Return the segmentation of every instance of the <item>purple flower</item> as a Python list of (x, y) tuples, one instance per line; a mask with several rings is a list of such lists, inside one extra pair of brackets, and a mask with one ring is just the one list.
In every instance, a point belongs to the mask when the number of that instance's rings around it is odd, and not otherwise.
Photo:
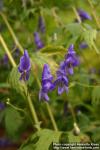
[(41, 40), (38, 32), (34, 32), (34, 41), (36, 45), (37, 49), (40, 49), (44, 47), (44, 45)]
[(39, 16), (38, 24), (38, 28), (43, 34), (45, 31), (45, 25), (44, 20), (42, 16)]
[(79, 46), (80, 49), (84, 49), (88, 47), (87, 43), (83, 42), (81, 42)]
[(79, 65), (79, 60), (77, 56), (76, 57), (76, 53), (75, 53), (73, 44), (71, 44), (68, 49), (68, 52), (66, 56), (65, 54), (65, 60), (64, 64), (65, 62), (66, 73), (71, 75), (75, 72), (73, 72), (73, 67), (75, 67)]
[(9, 60), (8, 57), (8, 55), (6, 53), (3, 58), (3, 61), (4, 65), (7, 65)]
[(20, 59), (20, 63), (18, 69), (18, 70), (21, 74), (20, 80), (24, 80), (25, 81), (29, 79), (30, 69), (31, 67), (30, 60), (27, 50), (26, 51), (25, 49), (24, 54)]
[(5, 104), (2, 102), (0, 102), (0, 110), (3, 110), (5, 108)]
[(50, 69), (48, 64), (44, 64), (42, 75), (42, 87), (39, 93), (39, 100), (43, 99), (47, 101), (49, 101), (48, 92), (54, 89), (54, 84), (52, 83), (53, 77), (50, 72)]
[(80, 17), (82, 21), (83, 21), (87, 19), (87, 20), (91, 20), (92, 19), (90, 15), (86, 12), (81, 9), (79, 9), (77, 10)]
[(66, 75), (66, 70), (65, 69), (64, 62), (61, 62), (60, 66), (56, 73), (57, 77), (57, 78), (54, 83), (55, 84), (53, 85), (58, 87), (58, 94), (61, 95), (65, 90), (67, 94), (68, 90), (68, 79)]

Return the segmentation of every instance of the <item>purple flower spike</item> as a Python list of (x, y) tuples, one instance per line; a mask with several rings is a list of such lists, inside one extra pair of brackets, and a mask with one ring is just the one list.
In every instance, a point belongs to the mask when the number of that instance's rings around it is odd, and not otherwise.
[[(68, 79), (66, 75), (64, 75), (63, 73), (61, 73), (62, 72), (62, 69), (60, 73), (60, 68), (59, 71), (57, 72), (57, 78), (56, 81), (54, 83), (55, 86), (58, 86), (58, 94), (61, 95), (63, 92), (66, 91), (66, 93), (68, 93)], [(59, 73), (58, 73), (59, 72)]]
[(52, 83), (53, 77), (50, 72), (50, 68), (49, 68), (48, 64), (44, 64), (42, 75), (42, 87), (39, 93), (39, 100), (43, 99), (47, 101), (49, 101), (48, 92), (53, 90), (54, 88), (54, 84)]
[(73, 67), (75, 67), (79, 65), (79, 60), (77, 56), (76, 57), (76, 53), (75, 53), (73, 44), (71, 44), (68, 49), (68, 53), (69, 54), (65, 55), (65, 63), (66, 73), (71, 75), (75, 72), (73, 72)]
[(44, 45), (41, 40), (38, 32), (34, 32), (34, 41), (37, 47), (37, 49), (40, 49), (44, 47)]
[(31, 67), (30, 60), (27, 50), (26, 51), (25, 49), (24, 54), (20, 59), (20, 63), (18, 69), (18, 70), (21, 74), (20, 80), (24, 80), (25, 81), (29, 79), (30, 69)]
[(42, 16), (39, 16), (38, 24), (38, 28), (43, 34), (45, 31), (45, 25), (44, 20)]
[(57, 78), (54, 83), (55, 84), (53, 85), (58, 87), (58, 94), (61, 95), (65, 90), (67, 94), (68, 90), (68, 79), (66, 75), (65, 64), (64, 60), (63, 62), (60, 63), (60, 66), (56, 73), (57, 74)]
[(86, 12), (80, 9), (78, 9), (78, 13), (82, 21), (87, 20), (85, 19), (89, 20), (92, 20), (91, 16)]

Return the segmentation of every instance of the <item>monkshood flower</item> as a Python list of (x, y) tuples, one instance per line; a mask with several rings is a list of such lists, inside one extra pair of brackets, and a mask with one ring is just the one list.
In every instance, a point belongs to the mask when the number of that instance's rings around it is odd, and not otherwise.
[(2, 102), (0, 102), (0, 110), (3, 110), (5, 108), (5, 104)]
[(45, 31), (45, 25), (44, 20), (42, 16), (39, 16), (38, 24), (38, 28), (43, 34)]
[(25, 81), (29, 79), (30, 70), (31, 66), (30, 60), (27, 50), (26, 51), (25, 49), (24, 54), (20, 59), (20, 63), (18, 69), (19, 72), (21, 73), (20, 80), (24, 80)]
[(67, 94), (68, 92), (68, 77), (67, 79), (65, 68), (63, 68), (64, 66), (63, 67), (64, 63), (63, 65), (64, 62), (61, 62), (60, 66), (56, 73), (57, 77), (57, 78), (54, 83), (54, 87), (57, 86), (58, 88), (58, 94), (61, 95), (65, 90)]
[(91, 20), (92, 19), (90, 15), (86, 12), (81, 9), (79, 9), (77, 10), (80, 17), (82, 21), (83, 21), (87, 19), (87, 20)]
[(54, 88), (54, 86), (52, 82), (53, 78), (53, 76), (51, 74), (50, 69), (48, 64), (44, 64), (42, 75), (42, 87), (39, 93), (39, 100), (43, 99), (47, 101), (49, 101), (48, 92), (53, 90)]
[(34, 32), (34, 41), (36, 45), (37, 49), (40, 49), (44, 47), (44, 45), (40, 38), (39, 33), (38, 32)]
[(75, 45), (71, 44), (68, 49), (68, 52), (66, 56), (65, 54), (65, 59), (64, 64), (66, 69), (66, 73), (72, 75), (73, 75), (74, 71), (73, 73), (73, 68), (79, 65), (79, 61), (78, 56), (77, 58), (75, 51), (74, 50), (74, 46)]
[(79, 46), (79, 49), (86, 49), (88, 46), (86, 42), (81, 42)]

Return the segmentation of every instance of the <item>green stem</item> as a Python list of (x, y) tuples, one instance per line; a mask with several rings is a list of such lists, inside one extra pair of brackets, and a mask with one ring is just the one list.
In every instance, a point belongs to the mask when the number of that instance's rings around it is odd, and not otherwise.
[[(54, 130), (58, 131), (56, 130), (58, 130), (54, 117), (50, 107), (48, 103), (46, 101), (46, 106), (51, 120)], [(33, 71), (34, 71), (34, 75), (36, 79), (38, 85), (41, 90), (41, 84), (38, 78), (37, 77), (36, 72), (35, 74), (34, 67), (32, 66)]]
[(93, 16), (96, 22), (98, 28), (100, 29), (100, 23), (98, 17), (97, 17), (95, 9), (91, 1), (92, 0), (87, 0), (91, 8)]
[(24, 113), (25, 115), (26, 112), (22, 109), (17, 107), (10, 103), (10, 99), (8, 97), (6, 104), (10, 106), (16, 110), (17, 110)]
[[(30, 110), (30, 111), (32, 115), (32, 117), (34, 121), (37, 126), (37, 129), (40, 130), (40, 125), (39, 127), (40, 123), (37, 116), (35, 109), (29, 94), (28, 93), (27, 99)], [(10, 52), (10, 51), (7, 46), (2, 36), (0, 34), (0, 39), (1, 43), (4, 48), (4, 49), (6, 52), (8, 56), (9, 60), (10, 60), (13, 67), (17, 67), (17, 66)], [(27, 88), (25, 84), (24, 83), (24, 87), (25, 93), (27, 93), (26, 90)]]
[(68, 107), (69, 108), (73, 118), (74, 123), (75, 122), (77, 122), (75, 114), (71, 104), (69, 104)]
[(3, 46), (6, 53), (7, 54), (10, 61), (13, 67), (16, 67), (16, 64), (12, 56), (11, 55), (11, 54), (8, 49), (6, 44), (2, 36), (1, 35), (0, 33), (0, 41), (2, 45)]
[(73, 5), (72, 9), (76, 16), (79, 23), (81, 23), (81, 19), (80, 16), (79, 16), (77, 11), (75, 7)]
[[(26, 95), (27, 95), (27, 99), (28, 103), (32, 116), (33, 119), (35, 123), (38, 130), (41, 130), (40, 125), (40, 123), (37, 116), (35, 109), (30, 96), (29, 93), (29, 91), (28, 93), (26, 89), (25, 91)], [(25, 85), (25, 90), (26, 88), (26, 87)]]
[(93, 43), (93, 48), (95, 49), (96, 53), (100, 55), (100, 52), (94, 42)]
[(5, 15), (1, 12), (0, 13), (0, 14), (2, 17), (9, 30), (9, 31), (13, 38), (15, 42), (16, 46), (18, 46), (22, 54), (23, 54), (24, 51), (23, 48), (19, 42), (17, 38), (10, 25)]
[(58, 129), (53, 115), (50, 107), (47, 101), (46, 103), (47, 109), (49, 113), (49, 115), (53, 125), (55, 131), (58, 131)]
[(81, 86), (86, 87), (92, 88), (95, 87), (100, 87), (100, 85), (90, 85), (82, 83), (76, 81), (75, 83)]
[(58, 16), (56, 11), (57, 7), (53, 7), (52, 10), (51, 8), (52, 14), (58, 27), (61, 26), (59, 27), (63, 27), (63, 24), (59, 16)]
[[(0, 13), (0, 14), (2, 17), (4, 21), (7, 26), (10, 33), (11, 34), (14, 41), (20, 50), (23, 55), (24, 49), (23, 48), (16, 37), (16, 36), (13, 30), (8, 21), (6, 17), (3, 13)], [(51, 114), (50, 108), (48, 109), (49, 106), (47, 106), (47, 108), (49, 115), (51, 119), (51, 122), (53, 117), (53, 120), (55, 119), (54, 118), (52, 112)], [(37, 78), (36, 74), (34, 73), (35, 76), (38, 83), (39, 87), (41, 86), (40, 82)], [(32, 63), (32, 61), (31, 59), (32, 69), (34, 72), (34, 67)], [(28, 101), (30, 107), (31, 107), (30, 98)], [(34, 116), (35, 115), (34, 111), (31, 110), (31, 114), (32, 112)], [(55, 130), (54, 121), (52, 123), (54, 127)], [(36, 119), (37, 121), (36, 116), (34, 120), (37, 122)], [(51, 116), (52, 116), (52, 117), (51, 117)]]

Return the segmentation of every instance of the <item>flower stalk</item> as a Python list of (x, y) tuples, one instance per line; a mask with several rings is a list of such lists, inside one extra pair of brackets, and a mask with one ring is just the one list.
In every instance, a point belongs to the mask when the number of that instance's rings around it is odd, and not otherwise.
[(92, 0), (87, 0), (91, 8), (93, 16), (96, 22), (98, 28), (100, 29), (100, 25), (99, 18), (98, 18), (94, 7), (91, 1)]
[[(15, 34), (11, 26), (10, 25), (5, 15), (3, 13), (0, 12), (0, 14), (2, 17), (6, 25), (6, 24), (11, 35), (11, 34), (14, 41), (19, 49), (21, 51), (22, 55), (24, 53), (24, 50), (20, 43), (19, 43), (18, 39), (17, 39)], [(52, 122), (53, 126), (56, 131), (57, 127), (55, 128), (55, 126), (57, 126), (57, 125), (55, 125), (57, 123), (54, 121), (54, 117), (53, 117), (52, 111), (50, 111), (51, 108), (48, 109), (48, 107), (51, 107), (46, 105), (49, 115)], [(32, 71), (34, 67), (33, 67), (32, 60), (30, 60), (32, 65)], [(29, 106), (31, 107), (30, 99), (28, 101), (30, 103)], [(40, 88), (40, 81), (38, 81), (39, 84), (38, 84)], [(38, 119), (36, 119), (36, 116), (34, 120), (37, 122), (36, 120)], [(34, 112), (31, 113), (36, 114)], [(32, 104), (33, 105), (33, 104)], [(52, 116), (52, 117), (51, 117)], [(53, 118), (53, 119), (52, 118)], [(53, 121), (52, 120), (53, 120)], [(54, 122), (55, 122), (55, 123)]]
[[(27, 87), (24, 83), (24, 90), (25, 94), (28, 93), (27, 96), (27, 100), (30, 110), (32, 117), (34, 121), (37, 126), (37, 130), (40, 130), (40, 125), (39, 127), (40, 123), (37, 116), (35, 109), (30, 96), (28, 92), (27, 91)], [(10, 52), (10, 51), (7, 46), (2, 36), (3, 35), (0, 35), (0, 39), (1, 43), (4, 48), (5, 51), (8, 55), (9, 60), (10, 60), (13, 67), (17, 67), (17, 66)]]

